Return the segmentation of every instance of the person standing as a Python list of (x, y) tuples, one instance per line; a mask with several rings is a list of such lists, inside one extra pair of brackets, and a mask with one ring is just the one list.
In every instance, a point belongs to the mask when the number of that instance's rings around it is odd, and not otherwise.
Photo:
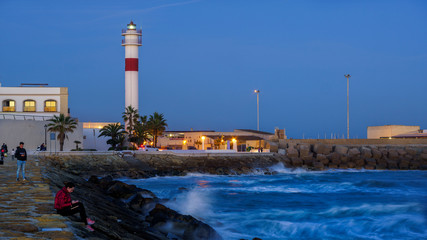
[(19, 181), (19, 175), (21, 168), (22, 170), (22, 176), (24, 181), (28, 180), (25, 177), (25, 166), (27, 159), (27, 153), (24, 147), (24, 143), (22, 142), (20, 142), (20, 144), (15, 151), (15, 156), (17, 160), (17, 181)]
[(68, 216), (76, 214), (76, 213), (80, 213), (80, 219), (86, 224), (86, 229), (90, 231), (94, 231), (94, 229), (90, 226), (96, 222), (87, 217), (84, 205), (77, 200), (71, 200), (71, 193), (74, 192), (75, 186), (73, 182), (67, 182), (63, 188), (57, 192), (55, 198), (54, 207), (57, 211), (57, 213), (64, 216)]

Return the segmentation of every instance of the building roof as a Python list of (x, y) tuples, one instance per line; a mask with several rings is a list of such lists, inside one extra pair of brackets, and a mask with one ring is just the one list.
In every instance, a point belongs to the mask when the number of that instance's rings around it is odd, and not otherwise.
[(235, 129), (235, 131), (241, 131), (255, 133), (260, 134), (275, 135), (272, 133), (266, 132), (254, 130), (248, 129)]
[(225, 141), (235, 139), (239, 141), (259, 140), (263, 140), (265, 139), (257, 136), (249, 135), (243, 135), (229, 136), (218, 134), (216, 135), (206, 135), (206, 137), (213, 139), (215, 139), (223, 136), (223, 140)]
[(392, 136), (391, 138), (427, 138), (427, 131), (421, 130), (417, 132), (412, 132), (408, 133), (400, 134)]
[(189, 133), (194, 132), (216, 132), (213, 130), (197, 130), (193, 131), (189, 130), (191, 131), (164, 131), (164, 133), (186, 133), (191, 132)]

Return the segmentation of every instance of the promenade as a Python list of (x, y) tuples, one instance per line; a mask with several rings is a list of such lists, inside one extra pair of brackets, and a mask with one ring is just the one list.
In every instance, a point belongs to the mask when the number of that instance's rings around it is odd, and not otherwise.
[(75, 239), (74, 235), (66, 222), (70, 220), (57, 214), (54, 209), (54, 194), (50, 189), (48, 184), (42, 180), (41, 168), (36, 160), (30, 156), (26, 166), (26, 175), (27, 181), (16, 181), (16, 160), (13, 160), (9, 155), (4, 161), (4, 165), (0, 165), (0, 239), (15, 239), (19, 240), (30, 239)]

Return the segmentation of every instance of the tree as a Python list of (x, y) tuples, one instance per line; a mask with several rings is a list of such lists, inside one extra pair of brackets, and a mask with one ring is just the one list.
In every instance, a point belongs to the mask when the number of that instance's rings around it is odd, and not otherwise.
[(163, 114), (160, 114), (156, 112), (154, 112), (152, 116), (151, 114), (149, 117), (148, 124), (151, 134), (153, 137), (154, 142), (154, 146), (157, 147), (157, 139), (165, 130), (168, 125), (167, 124)]
[(117, 144), (120, 144), (120, 137), (123, 136), (123, 139), (126, 132), (124, 129), (124, 126), (119, 123), (112, 123), (114, 124), (109, 124), (103, 127), (100, 131), (98, 138), (103, 136), (107, 137), (111, 137), (108, 141), (107, 139), (107, 144), (109, 144), (111, 145), (113, 150), (115, 150)]
[(125, 125), (127, 122), (127, 128), (126, 130), (128, 131), (129, 135), (133, 135), (134, 130), (134, 126), (136, 122), (137, 122), (139, 117), (138, 110), (132, 107), (133, 106), (128, 106), (127, 108), (126, 106), (125, 112), (121, 113), (123, 114), (122, 117), (125, 122)]
[(224, 140), (224, 135), (220, 136), (222, 137), (218, 137), (214, 140), (214, 144), (217, 149), (220, 149), (220, 147), (222, 144)]
[(81, 141), (76, 141), (78, 140), (74, 141), (74, 142), (76, 145), (76, 150), (80, 150), (79, 149), (78, 145), (81, 144)]
[(48, 120), (48, 121), (52, 122), (47, 125), (48, 127), (48, 131), (53, 132), (57, 132), (58, 136), (57, 137), (60, 143), (60, 151), (63, 151), (63, 147), (65, 139), (68, 139), (67, 133), (73, 133), (77, 126), (77, 122), (72, 118), (70, 116), (66, 116), (63, 114), (58, 115), (60, 116), (54, 115), (53, 118)]
[(134, 136), (132, 140), (132, 142), (136, 142), (138, 146), (142, 144), (145, 140), (146, 141), (150, 140), (150, 128), (147, 120), (147, 116), (141, 116), (139, 122), (138, 120), (135, 124), (134, 130)]
[(202, 142), (199, 140), (195, 140), (194, 143), (195, 146), (196, 144), (197, 150), (201, 144), (202, 146)]

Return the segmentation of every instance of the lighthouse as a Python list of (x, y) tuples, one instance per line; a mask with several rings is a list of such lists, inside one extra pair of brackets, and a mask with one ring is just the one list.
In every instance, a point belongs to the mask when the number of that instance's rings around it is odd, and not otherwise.
[(133, 107), (134, 109), (138, 110), (138, 47), (142, 45), (142, 29), (136, 29), (136, 25), (132, 21), (127, 25), (127, 29), (122, 29), (122, 36), (124, 36), (124, 39), (122, 39), (122, 44), (125, 48), (125, 109), (129, 106)]

